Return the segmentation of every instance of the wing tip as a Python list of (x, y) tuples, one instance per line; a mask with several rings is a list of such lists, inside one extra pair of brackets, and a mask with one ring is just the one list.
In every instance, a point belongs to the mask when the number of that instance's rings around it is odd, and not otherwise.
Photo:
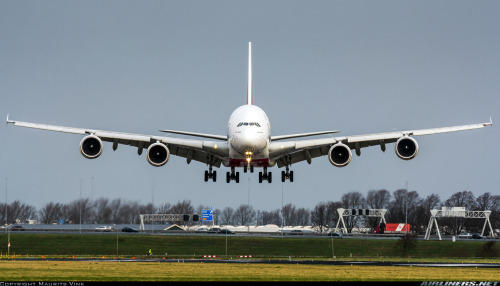
[(9, 114), (7, 114), (6, 121), (6, 125), (7, 127), (9, 123), (10, 123), (14, 124), (15, 122), (16, 121), (9, 120)]
[(490, 116), (490, 122), (486, 123), (483, 123), (483, 127), (489, 126), (493, 126), (492, 116)]

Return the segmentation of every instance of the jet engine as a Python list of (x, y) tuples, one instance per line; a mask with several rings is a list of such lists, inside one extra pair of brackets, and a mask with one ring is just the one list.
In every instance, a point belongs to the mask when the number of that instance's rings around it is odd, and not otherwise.
[(346, 145), (342, 143), (337, 143), (330, 148), (328, 155), (329, 159), (331, 163), (332, 164), (337, 167), (343, 167), (349, 164), (352, 158), (352, 154), (350, 148)]
[(414, 158), (418, 153), (419, 148), (417, 142), (414, 138), (406, 136), (398, 139), (395, 146), (395, 151), (398, 157), (404, 160), (409, 160)]
[(102, 142), (100, 138), (94, 135), (89, 135), (85, 137), (81, 140), (80, 147), (80, 151), (83, 156), (88, 159), (94, 159), (100, 156), (103, 150), (103, 146)]
[(165, 165), (168, 161), (170, 157), (170, 153), (169, 150), (165, 144), (157, 142), (149, 146), (146, 157), (148, 162), (152, 165), (156, 167), (159, 167)]

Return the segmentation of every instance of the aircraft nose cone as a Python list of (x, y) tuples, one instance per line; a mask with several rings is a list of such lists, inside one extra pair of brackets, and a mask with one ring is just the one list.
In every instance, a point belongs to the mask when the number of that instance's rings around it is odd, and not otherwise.
[(262, 151), (267, 145), (267, 141), (263, 138), (258, 133), (245, 131), (239, 135), (241, 136), (236, 137), (233, 143), (233, 148), (237, 150), (243, 154), (248, 151), (255, 153)]

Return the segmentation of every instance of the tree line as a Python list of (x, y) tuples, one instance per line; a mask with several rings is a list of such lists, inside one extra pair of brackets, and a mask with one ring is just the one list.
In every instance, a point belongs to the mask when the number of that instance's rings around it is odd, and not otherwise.
[[(236, 208), (228, 207), (214, 210), (214, 225), (261, 225), (274, 224), (280, 226), (299, 226), (310, 225), (315, 227), (321, 232), (335, 227), (339, 218), (337, 208), (352, 209), (388, 209), (385, 218), (388, 223), (402, 223), (406, 221), (412, 226), (412, 232), (419, 234), (424, 234), (431, 216), (430, 210), (444, 207), (465, 207), (467, 211), (484, 210), (491, 210), (490, 220), (494, 229), (500, 229), (500, 195), (493, 195), (487, 192), (477, 197), (470, 191), (456, 192), (443, 202), (438, 194), (432, 194), (425, 197), (420, 197), (417, 191), (409, 191), (405, 189), (399, 189), (391, 193), (386, 190), (371, 190), (365, 195), (355, 191), (343, 194), (340, 201), (319, 202), (313, 209), (299, 208), (292, 204), (286, 204), (282, 208), (268, 211), (256, 210), (250, 205), (243, 204)], [(86, 198), (75, 200), (67, 204), (50, 202), (38, 210), (34, 207), (16, 200), (7, 205), (0, 202), (0, 222), (9, 224), (31, 220), (35, 220), (43, 224), (51, 224), (60, 222), (78, 224), (140, 224), (139, 214), (201, 214), (202, 210), (210, 207), (201, 205), (195, 208), (189, 200), (183, 200), (173, 204), (169, 202), (160, 205), (144, 204), (118, 199), (110, 200), (106, 198), (100, 198), (93, 201)], [(439, 224), (445, 234), (458, 234), (465, 231), (470, 232), (481, 232), (484, 223), (482, 219), (448, 218), (440, 218)], [(343, 217), (349, 232), (354, 228), (375, 228), (379, 223), (381, 218), (372, 218), (361, 216)], [(200, 224), (200, 222), (169, 222), (180, 224)]]

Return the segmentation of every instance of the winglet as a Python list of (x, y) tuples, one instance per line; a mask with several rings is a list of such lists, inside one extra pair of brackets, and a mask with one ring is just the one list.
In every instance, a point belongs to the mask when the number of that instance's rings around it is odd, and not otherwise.
[(6, 126), (8, 126), (9, 123), (14, 123), (14, 122), (9, 120), (9, 114), (7, 114), (6, 122)]
[(251, 48), (251, 42), (249, 42), (249, 49), (248, 68), (248, 77), (247, 96), (247, 103), (248, 105), (252, 105), (253, 104), (253, 100), (252, 81), (252, 67)]
[(491, 126), (493, 125), (492, 118), (490, 115), (490, 122), (489, 123), (485, 123), (481, 124), (484, 126), (482, 127)]

